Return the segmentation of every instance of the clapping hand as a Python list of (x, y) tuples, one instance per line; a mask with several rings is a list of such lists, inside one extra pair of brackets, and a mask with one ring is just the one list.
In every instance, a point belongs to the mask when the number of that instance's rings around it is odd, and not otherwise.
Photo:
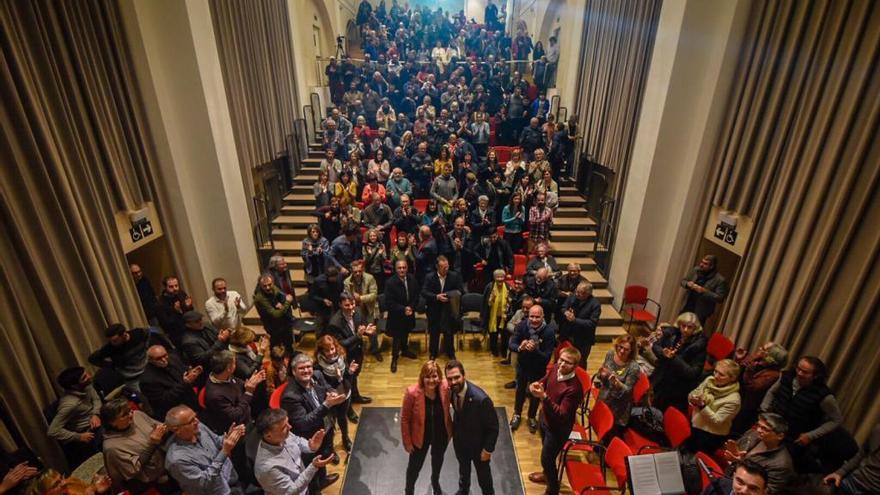
[(368, 324), (366, 328), (365, 333), (366, 335), (371, 336), (376, 334), (377, 328), (375, 324)]
[(223, 438), (223, 443), (222, 450), (227, 457), (231, 457), (232, 450), (234, 449), (238, 442), (245, 434), (245, 424), (237, 425), (236, 423), (232, 423)]
[(200, 365), (193, 368), (189, 368), (183, 375), (183, 381), (188, 384), (193, 384), (203, 371), (203, 367)]
[(319, 469), (324, 467), (332, 461), (333, 456), (332, 454), (325, 457), (316, 457), (312, 460), (312, 464)]
[(330, 408), (340, 404), (344, 402), (347, 398), (345, 395), (334, 392), (328, 392), (325, 398), (324, 403), (325, 407)]
[(529, 384), (529, 390), (532, 395), (537, 398), (543, 400), (547, 395), (544, 388), (543, 384), (537, 381)]
[(90, 424), (90, 429), (96, 429), (100, 427), (102, 423), (100, 417), (97, 415), (92, 415), (89, 422)]
[(218, 340), (224, 343), (226, 343), (229, 339), (232, 333), (230, 329), (226, 328), (219, 330), (218, 336)]
[(23, 481), (31, 478), (37, 474), (38, 470), (34, 467), (27, 465), (27, 463), (21, 463), (9, 470), (0, 483), (0, 493), (6, 493), (14, 488)]
[(167, 432), (167, 426), (163, 423), (158, 423), (153, 429), (149, 435), (149, 442), (153, 445), (157, 445), (161, 443), (164, 437)]
[(356, 361), (352, 361), (349, 365), (349, 373), (351, 374), (355, 374), (359, 368), (359, 363)]
[(309, 448), (314, 452), (318, 450), (322, 443), (326, 433), (325, 429), (320, 429), (316, 431), (308, 441)]
[(256, 372), (245, 382), (244, 387), (246, 391), (252, 393), (259, 384), (266, 380), (266, 373), (264, 369), (260, 369), (260, 370)]

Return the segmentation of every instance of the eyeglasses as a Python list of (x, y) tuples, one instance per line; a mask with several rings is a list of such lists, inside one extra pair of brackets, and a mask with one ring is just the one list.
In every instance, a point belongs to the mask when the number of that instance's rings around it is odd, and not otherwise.
[(627, 351), (627, 352), (631, 350), (631, 347), (620, 345), (616, 345), (615, 348), (616, 350), (621, 351)]

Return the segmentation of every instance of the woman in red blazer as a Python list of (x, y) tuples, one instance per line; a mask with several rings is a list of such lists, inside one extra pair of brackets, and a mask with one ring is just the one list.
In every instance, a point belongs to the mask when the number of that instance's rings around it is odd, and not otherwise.
[(431, 483), (435, 493), (440, 493), (439, 478), (448, 441), (452, 434), (448, 385), (442, 376), (440, 368), (435, 361), (429, 360), (421, 367), (418, 384), (408, 386), (404, 397), (400, 415), (401, 433), (404, 448), (410, 455), (406, 473), (406, 482), (405, 493), (409, 495), (414, 493), (415, 484), (430, 447), (431, 451)]

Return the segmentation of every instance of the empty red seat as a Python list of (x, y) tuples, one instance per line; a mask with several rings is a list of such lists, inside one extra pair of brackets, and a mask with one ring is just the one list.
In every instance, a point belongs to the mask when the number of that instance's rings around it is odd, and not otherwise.
[(269, 400), (269, 404), (270, 408), (275, 409), (280, 409), (282, 396), (289, 382), (286, 382), (275, 388), (271, 395)]

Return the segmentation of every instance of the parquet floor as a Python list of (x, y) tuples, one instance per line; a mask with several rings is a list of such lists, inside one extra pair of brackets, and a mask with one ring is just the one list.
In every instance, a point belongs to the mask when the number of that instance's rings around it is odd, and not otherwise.
[[(390, 340), (386, 339), (383, 345), (384, 360), (381, 364), (368, 355), (359, 381), (362, 393), (372, 398), (373, 402), (367, 406), (400, 406), (405, 388), (417, 381), (419, 370), (427, 355), (424, 334), (413, 334), (410, 339), (411, 349), (419, 353), (419, 360), (401, 358), (397, 374), (390, 373)], [(513, 367), (497, 364), (501, 360), (490, 355), (486, 342), (479, 348), (479, 340), (467, 336), (463, 349), (457, 350), (457, 356), (465, 366), (467, 378), (485, 389), (497, 406), (507, 407), (508, 418), (513, 414), (514, 391), (505, 389), (502, 385), (514, 379)], [(529, 434), (524, 417), (522, 426), (512, 434), (527, 495), (542, 495), (546, 486), (528, 482), (528, 474), (540, 470), (540, 436)], [(611, 343), (597, 343), (593, 348), (589, 359), (588, 370), (592, 374), (600, 365), (606, 353), (611, 347)], [(335, 445), (343, 461), (337, 466), (329, 465), (330, 471), (344, 475), (347, 454), (342, 449), (340, 436), (336, 432)], [(341, 480), (322, 492), (328, 495), (338, 495), (343, 484)], [(302, 350), (309, 353), (313, 350), (313, 340), (307, 337), (302, 343)], [(351, 434), (356, 435), (357, 425), (350, 425)], [(426, 463), (422, 476), (428, 476), (429, 468)], [(571, 493), (564, 481), (563, 493)], [(445, 363), (445, 358), (441, 357), (441, 365)], [(363, 406), (355, 406), (357, 412)]]

